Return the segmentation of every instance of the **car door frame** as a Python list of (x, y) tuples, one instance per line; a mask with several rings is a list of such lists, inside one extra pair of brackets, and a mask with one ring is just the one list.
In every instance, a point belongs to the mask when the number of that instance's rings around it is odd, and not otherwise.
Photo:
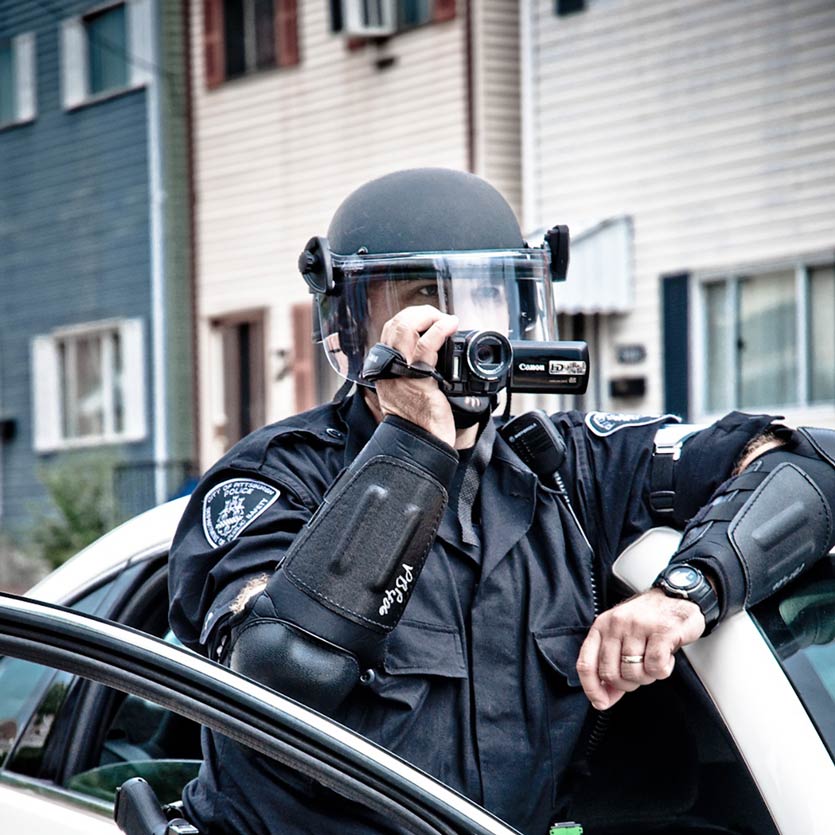
[(190, 651), (113, 622), (77, 613), (63, 607), (0, 593), (0, 653), (51, 666), (149, 700), (223, 734), (313, 778), (337, 792), (378, 811), (419, 835), (466, 833), (477, 835), (511, 835), (517, 831), (463, 796), (356, 733), (307, 708)]

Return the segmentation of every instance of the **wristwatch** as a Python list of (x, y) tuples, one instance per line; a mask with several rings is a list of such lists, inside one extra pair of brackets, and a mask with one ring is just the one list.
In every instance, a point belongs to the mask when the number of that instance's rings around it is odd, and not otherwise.
[(711, 629), (718, 621), (719, 613), (719, 602), (716, 592), (700, 569), (687, 563), (674, 563), (667, 566), (658, 576), (652, 586), (662, 589), (668, 596), (689, 600), (697, 605), (704, 616), (707, 630)]

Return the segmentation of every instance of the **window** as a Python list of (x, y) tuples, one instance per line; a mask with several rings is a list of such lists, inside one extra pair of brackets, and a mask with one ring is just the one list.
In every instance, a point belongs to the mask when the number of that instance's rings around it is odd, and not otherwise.
[(35, 35), (31, 32), (9, 39), (0, 39), (0, 127), (33, 120), (36, 114), (35, 63)]
[(86, 38), (88, 66), (88, 89), (91, 95), (95, 95), (128, 86), (127, 31), (125, 5), (119, 5), (88, 15), (82, 18)]
[(40, 451), (141, 439), (145, 437), (144, 368), (141, 320), (122, 320), (74, 328), (35, 338), (33, 342), (33, 379), (35, 419), (35, 448)]
[(215, 395), (213, 413), (214, 432), (222, 450), (227, 450), (240, 439), (265, 424), (265, 344), (264, 340), (265, 320), (263, 312), (257, 311), (213, 321), (212, 326), (212, 349), (214, 356), (213, 367), (219, 376), (213, 381)]
[(387, 36), (422, 24), (452, 19), (455, 15), (455, 0), (331, 0), (331, 27), (334, 32), (343, 31), (347, 34), (363, 37)]
[(702, 349), (701, 412), (720, 412), (732, 408), (769, 408), (777, 406), (807, 406), (835, 401), (835, 334), (831, 325), (835, 318), (835, 269), (831, 266), (803, 266), (703, 279), (699, 286), (700, 294)]
[(555, 0), (555, 12), (557, 16), (566, 16), (580, 12), (585, 10), (586, 6), (586, 0)]
[(61, 58), (62, 66), (62, 97), (65, 110), (143, 85), (149, 80), (154, 58), (151, 31), (151, 0), (129, 0), (96, 8), (83, 15), (63, 20), (62, 27)]
[(297, 0), (204, 0), (204, 39), (206, 82), (208, 87), (215, 87), (224, 81), (266, 69), (291, 66), (299, 62), (297, 11)]

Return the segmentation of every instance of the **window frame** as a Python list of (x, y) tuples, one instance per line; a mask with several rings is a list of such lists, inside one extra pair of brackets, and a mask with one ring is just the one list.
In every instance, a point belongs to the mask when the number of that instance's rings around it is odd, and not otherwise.
[[(273, 0), (273, 32), (276, 56), (274, 65), (259, 68), (257, 64), (257, 37), (255, 30), (250, 33), (256, 41), (253, 45), (255, 65), (244, 72), (230, 77), (227, 72), (224, 0), (202, 0), (204, 56), (203, 65), (205, 87), (211, 90), (231, 82), (298, 65), (300, 61), (298, 22), (298, 0)], [(254, 3), (254, 0), (243, 0), (243, 3)], [(246, 55), (246, 31), (244, 43)], [(244, 9), (244, 17), (246, 22), (246, 13)], [(254, 10), (250, 17), (254, 17)]]
[[(62, 108), (69, 111), (117, 97), (148, 85), (157, 69), (154, 65), (153, 32), (153, 9), (152, 0), (109, 0), (86, 9), (80, 14), (63, 20), (61, 24), (60, 52)], [(117, 7), (125, 7), (125, 49), (126, 83), (120, 86), (112, 87), (93, 93), (91, 87), (89, 56), (90, 42), (86, 26), (90, 19)]]
[[(34, 449), (40, 453), (146, 440), (148, 434), (145, 391), (146, 387), (146, 358), (144, 324), (141, 318), (104, 320), (55, 329), (49, 333), (36, 336), (32, 341), (32, 393), (34, 433)], [(112, 333), (118, 333), (120, 341), (122, 388), (122, 427), (118, 432), (114, 426), (116, 378), (111, 368), (102, 368), (102, 388), (109, 387), (110, 394), (105, 393), (103, 432), (78, 436), (67, 436), (64, 401), (65, 390), (60, 345), (64, 343), (72, 344), (85, 337), (98, 336), (103, 338)], [(109, 351), (102, 350), (102, 365)], [(109, 419), (107, 413), (109, 406), (111, 414)]]
[(0, 122), (0, 131), (12, 127), (34, 121), (37, 116), (37, 37), (35, 32), (25, 32), (1, 40), (9, 44), (12, 71), (11, 86), (14, 98), (11, 110), (13, 114), (12, 118)]
[(810, 401), (812, 350), (810, 312), (810, 297), (812, 273), (815, 269), (833, 267), (834, 260), (831, 252), (821, 252), (810, 255), (743, 264), (725, 269), (692, 271), (689, 289), (690, 324), (693, 341), (692, 351), (693, 371), (690, 387), (690, 400), (694, 419), (700, 421), (713, 419), (727, 411), (725, 407), (709, 408), (708, 387), (708, 320), (707, 287), (724, 283), (728, 290), (725, 295), (726, 315), (731, 323), (730, 343), (733, 347), (739, 337), (740, 285), (743, 280), (754, 280), (789, 271), (794, 273), (796, 374), (795, 399), (789, 402), (747, 406), (738, 402), (740, 379), (737, 350), (730, 350), (725, 360), (726, 389), (724, 393), (729, 408), (764, 410), (801, 410), (806, 414), (830, 414), (835, 400)]

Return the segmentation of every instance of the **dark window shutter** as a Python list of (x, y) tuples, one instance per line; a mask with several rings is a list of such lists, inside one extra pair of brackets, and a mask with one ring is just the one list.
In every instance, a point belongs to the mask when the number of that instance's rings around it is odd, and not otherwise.
[(204, 26), (204, 56), (206, 85), (210, 88), (216, 87), (225, 80), (225, 67), (223, 29), (223, 0), (204, 0), (203, 6)]
[(456, 5), (455, 0), (435, 0), (433, 11), (433, 21), (438, 22), (450, 20), (455, 17)]
[(664, 411), (681, 416), (685, 421), (689, 419), (689, 309), (688, 302), (689, 274), (684, 273), (661, 277), (662, 325), (662, 354), (664, 389)]
[(276, 29), (276, 37), (279, 60), (279, 66), (285, 67), (297, 65), (299, 61), (298, 23), (297, 0), (277, 0), (275, 21)]
[(331, 31), (334, 33), (341, 32), (343, 28), (343, 19), (342, 0), (330, 0), (330, 9)]

